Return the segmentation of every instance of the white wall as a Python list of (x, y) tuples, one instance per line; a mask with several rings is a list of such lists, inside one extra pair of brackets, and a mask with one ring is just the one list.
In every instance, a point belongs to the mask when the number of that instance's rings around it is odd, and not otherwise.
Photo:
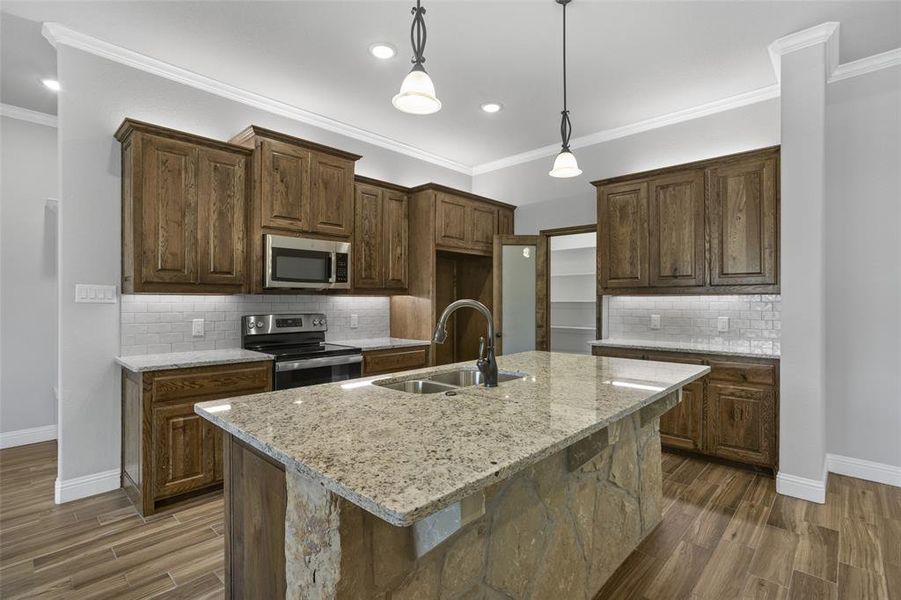
[(56, 212), (46, 209), (46, 199), (57, 197), (57, 133), (55, 128), (4, 117), (0, 120), (2, 151), (0, 162), (0, 225), (0, 361), (0, 445), (27, 443), (52, 438), (57, 420), (56, 403), (52, 389), (56, 384), (57, 358), (57, 299)]
[(553, 156), (478, 175), (473, 178), (473, 192), (491, 197), (496, 197), (515, 204), (526, 204), (516, 209), (515, 228), (516, 234), (531, 234), (543, 229), (592, 223), (596, 221), (596, 201), (595, 190), (590, 181), (684, 163), (778, 144), (780, 137), (779, 99), (775, 99), (574, 150), (583, 174), (576, 178), (562, 180), (549, 177), (547, 173), (553, 162)]
[(901, 467), (901, 237), (898, 230), (901, 225), (901, 66), (829, 84), (826, 99), (827, 146), (826, 157), (826, 339), (827, 449), (829, 453)]
[[(62, 89), (59, 98), (61, 180), (60, 353), (61, 382), (59, 488), (72, 484), (71, 479), (101, 473), (106, 486), (116, 479), (111, 473), (119, 468), (120, 442), (120, 403), (119, 374), (112, 359), (120, 350), (120, 305), (73, 304), (74, 283), (118, 284), (120, 280), (120, 146), (112, 136), (124, 117), (131, 117), (215, 138), (227, 139), (251, 123), (365, 155), (357, 164), (357, 173), (410, 185), (433, 181), (468, 190), (470, 177), (440, 167), (253, 108), (61, 45), (58, 49), (58, 74)], [(101, 486), (93, 486), (89, 492), (100, 491)]]

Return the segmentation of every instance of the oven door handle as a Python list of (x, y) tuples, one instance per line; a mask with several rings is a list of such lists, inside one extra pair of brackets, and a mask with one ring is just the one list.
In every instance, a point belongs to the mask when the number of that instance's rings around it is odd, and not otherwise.
[(331, 366), (336, 366), (361, 363), (363, 359), (361, 354), (340, 356), (315, 358), (292, 361), (276, 362), (275, 367), (276, 372), (295, 371)]

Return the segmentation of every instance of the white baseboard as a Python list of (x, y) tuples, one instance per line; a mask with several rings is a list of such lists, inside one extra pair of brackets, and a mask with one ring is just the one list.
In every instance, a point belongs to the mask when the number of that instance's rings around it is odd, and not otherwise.
[(799, 498), (808, 501), (822, 504), (825, 503), (827, 473), (824, 469), (824, 474), (822, 480), (817, 480), (801, 477), (780, 472), (776, 478), (776, 490), (778, 494)]
[(10, 448), (53, 440), (57, 438), (57, 425), (44, 426), (0, 433), (0, 449)]
[(121, 487), (120, 469), (111, 470), (92, 474), (63, 481), (57, 478), (55, 484), (55, 503), (60, 504), (110, 491), (117, 489)]
[(826, 463), (829, 472), (897, 487), (901, 487), (901, 467), (827, 453)]

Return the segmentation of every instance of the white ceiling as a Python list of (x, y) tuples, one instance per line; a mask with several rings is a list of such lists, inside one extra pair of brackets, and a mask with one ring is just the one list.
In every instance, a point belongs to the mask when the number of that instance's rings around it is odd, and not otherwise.
[[(476, 165), (553, 143), (558, 140), (561, 103), (560, 8), (553, 0), (479, 1), (425, 0), (427, 30), (426, 63), (444, 107), (437, 115), (418, 117), (397, 112), (390, 102), (409, 66), (410, 1), (200, 2), (27, 2), (4, 0), (3, 11), (33, 21), (53, 21), (98, 38), (225, 82), (402, 142), (467, 165)], [(575, 138), (772, 85), (775, 81), (766, 46), (778, 37), (827, 21), (840, 21), (841, 64), (901, 46), (901, 2), (834, 1), (768, 2), (604, 2), (576, 0), (568, 6), (569, 96)], [(33, 109), (53, 112), (40, 95), (17, 90), (40, 79), (38, 72), (6, 77), (8, 42), (25, 43), (3, 35), (3, 102), (34, 97)], [(398, 47), (398, 57), (380, 62), (368, 55), (369, 44), (385, 40)], [(505, 110), (492, 116), (481, 112), (478, 105), (488, 100), (502, 102)], [(40, 69), (20, 59), (18, 69)]]

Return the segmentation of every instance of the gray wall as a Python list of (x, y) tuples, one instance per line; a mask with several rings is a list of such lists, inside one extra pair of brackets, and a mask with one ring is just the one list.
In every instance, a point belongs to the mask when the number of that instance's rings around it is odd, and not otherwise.
[(59, 97), (62, 209), (60, 284), (60, 368), (61, 386), (59, 479), (63, 481), (119, 468), (120, 437), (119, 374), (112, 360), (120, 350), (120, 305), (74, 304), (75, 283), (118, 284), (120, 280), (120, 147), (112, 135), (124, 117), (131, 117), (215, 138), (226, 139), (252, 123), (364, 155), (357, 168), (358, 173), (409, 185), (432, 181), (468, 190), (468, 176), (253, 108), (60, 45), (58, 52), (58, 74), (63, 91)]
[(4, 117), (0, 121), (2, 152), (0, 159), (0, 221), (0, 336), (0, 432), (5, 433), (55, 425), (57, 419), (56, 404), (52, 389), (56, 384), (57, 359), (56, 212), (46, 209), (46, 199), (57, 197), (57, 132), (54, 128)]
[(833, 454), (901, 466), (901, 237), (898, 230), (901, 225), (901, 67), (895, 67), (827, 85), (826, 112), (826, 337), (827, 451)]
[(596, 221), (595, 190), (590, 181), (779, 144), (779, 103), (777, 99), (763, 102), (575, 150), (583, 175), (570, 179), (555, 179), (547, 176), (554, 157), (548, 157), (475, 176), (472, 183), (474, 192), (524, 206), (517, 208), (515, 230), (517, 234), (531, 234), (543, 229), (592, 223)]

